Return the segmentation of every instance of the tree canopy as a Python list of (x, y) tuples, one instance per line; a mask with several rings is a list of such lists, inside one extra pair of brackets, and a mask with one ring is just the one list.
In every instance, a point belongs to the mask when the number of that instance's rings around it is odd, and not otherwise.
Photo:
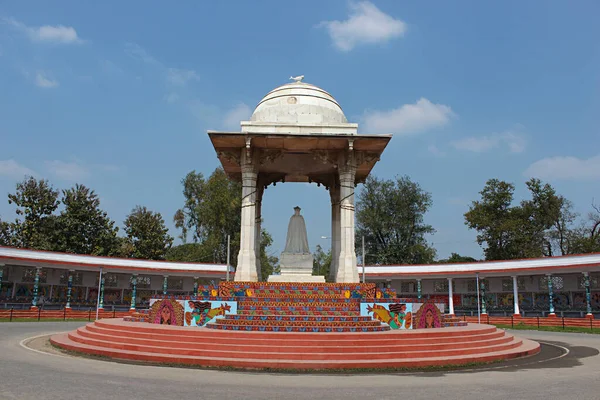
[(173, 239), (169, 234), (161, 214), (153, 212), (144, 207), (137, 205), (127, 217), (124, 222), (125, 227), (127, 255), (129, 257), (156, 260), (164, 260), (167, 252), (173, 243)]
[(425, 235), (435, 233), (433, 227), (424, 222), (424, 217), (432, 204), (431, 194), (422, 189), (418, 183), (414, 182), (407, 176), (398, 177), (394, 180), (383, 180), (369, 176), (358, 196), (356, 203), (356, 249), (360, 248), (363, 235), (365, 237), (366, 257), (367, 263), (380, 264), (424, 264), (433, 262), (436, 252), (427, 242)]
[[(242, 192), (240, 183), (230, 180), (222, 168), (217, 168), (207, 180), (203, 174), (192, 171), (182, 180), (184, 200), (184, 206), (175, 213), (174, 220), (176, 227), (182, 230), (180, 237), (184, 244), (172, 248), (167, 255), (169, 260), (223, 263), (227, 263), (227, 235), (230, 235), (231, 245), (230, 261), (232, 266), (236, 266), (240, 243), (241, 217), (240, 213)], [(262, 228), (259, 260), (261, 264), (261, 278), (264, 280), (277, 269), (278, 259), (267, 251), (273, 242), (272, 236)], [(185, 243), (190, 235), (193, 243)]]
[[(515, 186), (511, 183), (495, 179), (488, 180), (480, 193), (481, 199), (473, 202), (469, 210), (465, 215), (465, 224), (478, 232), (477, 240), (480, 245), (485, 245), (484, 251), (486, 260), (500, 260), (572, 254), (579, 252), (590, 252), (597, 246), (597, 229), (600, 224), (600, 218), (594, 219), (594, 215), (590, 215), (591, 226), (574, 227), (578, 215), (572, 211), (572, 204), (565, 198), (557, 193), (552, 186), (532, 177), (526, 184), (531, 198), (513, 206), (513, 201)], [(594, 229), (594, 220), (599, 222)]]

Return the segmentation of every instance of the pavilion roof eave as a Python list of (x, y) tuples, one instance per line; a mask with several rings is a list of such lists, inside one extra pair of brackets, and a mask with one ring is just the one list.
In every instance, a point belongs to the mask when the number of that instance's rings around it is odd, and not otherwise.
[[(101, 267), (105, 270), (118, 273), (132, 273), (164, 275), (175, 274), (179, 276), (218, 277), (224, 277), (226, 273), (226, 265), (222, 264), (183, 263), (175, 262), (117, 258), (71, 254), (4, 247), (0, 247), (0, 264), (33, 267), (64, 269), (72, 269), (92, 271), (98, 271)], [(230, 266), (230, 272), (234, 270)]]
[(472, 277), (477, 273), (483, 276), (503, 276), (560, 273), (571, 273), (587, 271), (600, 271), (600, 253), (519, 260), (466, 263), (440, 264), (414, 265), (365, 266), (365, 274), (371, 278), (407, 278)]

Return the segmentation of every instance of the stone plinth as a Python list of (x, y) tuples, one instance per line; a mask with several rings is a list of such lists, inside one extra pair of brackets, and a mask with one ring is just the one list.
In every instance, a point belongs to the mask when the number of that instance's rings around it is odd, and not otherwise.
[(268, 279), (269, 282), (325, 282), (324, 276), (312, 276), (313, 262), (313, 254), (301, 254), (281, 253), (280, 264), (281, 275), (271, 275)]

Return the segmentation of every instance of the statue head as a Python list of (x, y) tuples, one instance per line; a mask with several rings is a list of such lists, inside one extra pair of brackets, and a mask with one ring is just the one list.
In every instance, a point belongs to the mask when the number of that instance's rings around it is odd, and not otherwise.
[(300, 210), (302, 209), (298, 206), (296, 206), (295, 208), (294, 206), (295, 215), (300, 215)]

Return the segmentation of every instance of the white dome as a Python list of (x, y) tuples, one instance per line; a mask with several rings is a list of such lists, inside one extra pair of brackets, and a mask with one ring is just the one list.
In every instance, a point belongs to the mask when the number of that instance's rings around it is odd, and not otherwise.
[(259, 102), (250, 119), (253, 122), (277, 123), (286, 124), (346, 124), (347, 120), (339, 104), (328, 92), (316, 86), (301, 82), (294, 82), (276, 88), (270, 92)]

